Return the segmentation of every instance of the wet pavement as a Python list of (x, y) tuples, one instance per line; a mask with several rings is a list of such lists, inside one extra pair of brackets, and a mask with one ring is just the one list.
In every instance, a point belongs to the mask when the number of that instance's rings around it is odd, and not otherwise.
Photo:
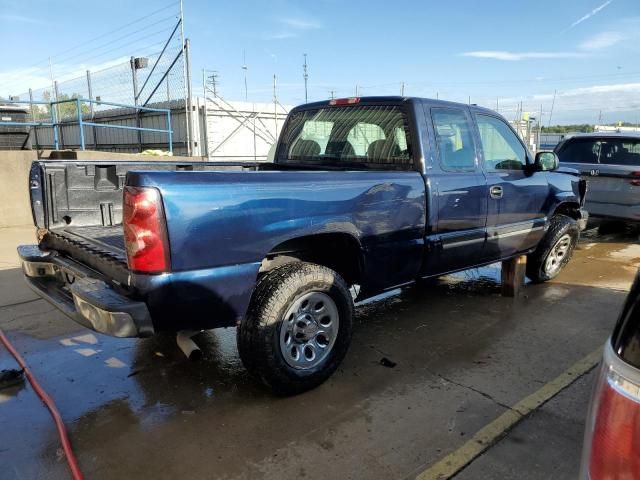
[[(526, 286), (518, 300), (500, 297), (499, 266), (473, 270), (399, 291), (357, 307), (352, 347), (340, 369), (327, 383), (315, 390), (293, 398), (275, 398), (249, 377), (237, 356), (234, 329), (205, 332), (196, 339), (206, 354), (200, 363), (187, 362), (169, 335), (140, 340), (111, 338), (86, 331), (34, 296), (23, 283), (14, 250), (16, 244), (33, 242), (32, 228), (0, 230), (0, 326), (25, 358), (62, 413), (81, 466), (88, 479), (142, 478), (259, 479), (311, 478), (362, 479), (412, 478), (465, 443), (471, 436), (523, 398), (537, 390), (606, 341), (640, 261), (637, 231), (600, 236), (594, 231), (587, 232), (572, 262), (553, 283)], [(576, 382), (530, 416), (458, 475), (460, 479), (493, 478), (576, 478), (591, 373)], [(69, 479), (53, 423), (29, 385), (0, 391), (0, 479)], [(10, 355), (0, 347), (0, 368), (15, 367)], [(383, 357), (397, 364), (392, 368), (380, 364)], [(552, 460), (564, 462), (559, 470)]]

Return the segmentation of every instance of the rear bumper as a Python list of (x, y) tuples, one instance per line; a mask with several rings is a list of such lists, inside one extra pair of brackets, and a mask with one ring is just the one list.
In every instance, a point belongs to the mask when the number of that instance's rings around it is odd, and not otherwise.
[(587, 199), (586, 206), (592, 217), (605, 218), (633, 222), (640, 222), (640, 204), (636, 205), (627, 205), (611, 203), (591, 202)]
[(102, 279), (98, 278), (99, 274), (71, 260), (59, 256), (54, 252), (46, 252), (39, 249), (37, 245), (24, 245), (17, 248), (27, 283), (36, 293), (52, 304), (78, 323), (98, 332), (118, 337), (135, 337), (152, 335), (154, 331), (150, 313), (145, 303), (132, 300), (119, 293)]

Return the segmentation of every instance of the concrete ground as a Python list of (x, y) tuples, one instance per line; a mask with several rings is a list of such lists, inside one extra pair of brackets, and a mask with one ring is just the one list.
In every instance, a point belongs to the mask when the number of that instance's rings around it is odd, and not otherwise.
[[(444, 278), (436, 284), (414, 286), (358, 307), (352, 347), (338, 372), (321, 388), (293, 398), (275, 398), (248, 377), (236, 353), (234, 329), (206, 332), (197, 341), (205, 346), (205, 359), (199, 363), (188, 363), (168, 335), (141, 340), (109, 338), (81, 328), (29, 291), (22, 280), (14, 245), (34, 242), (33, 228), (0, 229), (0, 325), (60, 408), (86, 479), (148, 478), (247, 479), (381, 479), (430, 478), (434, 463), (456, 454), (476, 434), (524, 398), (537, 391), (604, 343), (615, 321), (640, 261), (638, 233), (628, 232), (601, 237), (588, 231), (570, 265), (553, 283), (526, 286), (517, 300), (499, 296), (499, 268), (489, 267)], [(580, 378), (521, 421), (455, 476), (460, 479), (538, 479), (577, 478), (584, 420), (593, 372)], [(5, 479), (63, 479), (69, 476), (51, 418), (29, 385), (0, 390), (0, 478)], [(0, 369), (16, 366), (8, 353), (0, 345)], [(384, 356), (397, 364), (393, 369), (379, 363)]]

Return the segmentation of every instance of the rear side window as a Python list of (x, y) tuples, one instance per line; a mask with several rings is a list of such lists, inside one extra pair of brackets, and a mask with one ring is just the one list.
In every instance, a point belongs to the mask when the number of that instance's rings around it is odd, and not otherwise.
[(574, 139), (566, 142), (557, 153), (560, 161), (562, 162), (575, 163), (598, 163), (601, 144), (599, 140), (589, 139)]
[(558, 156), (561, 162), (603, 164), (630, 166), (640, 166), (640, 140), (628, 139), (603, 138), (599, 139), (581, 139), (577, 138), (568, 141), (562, 146), (558, 152)]
[(441, 165), (443, 169), (451, 171), (471, 171), (475, 170), (476, 165), (474, 144), (469, 121), (464, 111), (458, 109), (440, 108), (432, 108), (431, 113)]
[(278, 156), (278, 162), (299, 164), (375, 168), (387, 168), (401, 165), (404, 170), (412, 169), (411, 143), (406, 115), (398, 106), (329, 106), (312, 110), (302, 110), (291, 114), (282, 135)]
[(524, 147), (518, 139), (515, 133), (508, 127), (506, 123), (499, 119), (493, 116), (477, 114), (476, 116), (483, 150), (485, 169), (490, 172), (509, 170), (522, 170), (526, 164), (526, 152)]
[(600, 158), (600, 164), (606, 164), (630, 166), (640, 166), (640, 141), (620, 140), (601, 140)]

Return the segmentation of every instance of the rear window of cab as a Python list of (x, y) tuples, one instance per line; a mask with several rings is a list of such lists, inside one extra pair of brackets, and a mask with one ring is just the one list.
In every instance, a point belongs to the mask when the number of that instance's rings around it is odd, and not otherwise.
[(281, 147), (278, 153), (278, 162), (300, 164), (372, 168), (407, 167), (412, 166), (411, 144), (406, 114), (397, 106), (358, 105), (360, 106), (329, 106), (316, 109), (302, 110), (291, 114), (281, 137)]
[(557, 154), (561, 162), (576, 163), (640, 166), (640, 139), (610, 138), (575, 138), (566, 141), (564, 145), (558, 150)]

